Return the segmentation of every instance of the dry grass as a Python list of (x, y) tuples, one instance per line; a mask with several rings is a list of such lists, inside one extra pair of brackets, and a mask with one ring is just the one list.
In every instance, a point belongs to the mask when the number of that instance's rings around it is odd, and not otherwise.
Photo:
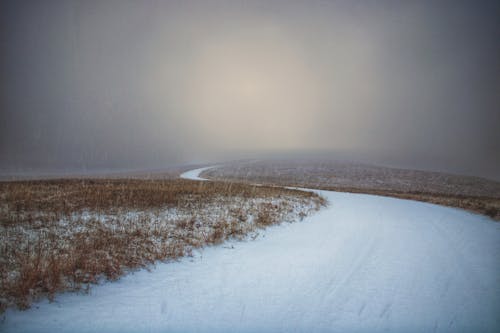
[(46, 181), (0, 182), (0, 311), (15, 304), (20, 308), (27, 308), (33, 300), (43, 296), (54, 297), (57, 292), (67, 290), (88, 290), (89, 285), (105, 278), (112, 280), (119, 278), (127, 270), (146, 266), (158, 260), (172, 260), (192, 253), (193, 249), (212, 244), (217, 244), (231, 237), (242, 238), (262, 227), (282, 222), (298, 219), (318, 209), (325, 202), (315, 194), (277, 188), (218, 182), (201, 182), (185, 180), (153, 180), (67, 179)]
[(213, 179), (237, 181), (251, 183), (260, 183), (269, 185), (292, 186), (345, 192), (373, 194), (427, 202), (453, 207), (457, 207), (488, 216), (496, 220), (500, 220), (500, 183), (495, 181), (481, 178), (415, 170), (406, 170), (360, 164), (322, 160), (273, 160), (271, 161), (237, 162), (204, 172), (202, 176)]
[(489, 197), (480, 197), (461, 195), (457, 194), (457, 195), (434, 193), (430, 193), (415, 191), (402, 192), (390, 190), (366, 189), (339, 187), (324, 187), (321, 189), (334, 191), (354, 193), (360, 193), (377, 195), (407, 199), (425, 202), (464, 209), (476, 213), (488, 216), (497, 221), (500, 221), (500, 199)]

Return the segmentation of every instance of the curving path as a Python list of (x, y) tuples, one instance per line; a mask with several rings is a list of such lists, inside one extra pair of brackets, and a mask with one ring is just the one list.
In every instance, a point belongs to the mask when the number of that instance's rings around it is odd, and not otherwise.
[[(383, 332), (500, 332), (500, 223), (461, 210), (412, 201), (368, 195), (320, 191), (330, 202), (330, 206), (299, 223), (285, 224), (267, 229), (262, 237), (254, 241), (227, 243), (223, 246), (207, 248), (194, 258), (187, 258), (175, 263), (157, 265), (153, 272), (139, 271), (115, 282), (93, 287), (89, 297), (68, 293), (59, 295), (54, 303), (42, 302), (26, 312), (9, 310), (0, 330), (9, 332)], [(183, 178), (198, 179), (202, 168), (183, 174)]]

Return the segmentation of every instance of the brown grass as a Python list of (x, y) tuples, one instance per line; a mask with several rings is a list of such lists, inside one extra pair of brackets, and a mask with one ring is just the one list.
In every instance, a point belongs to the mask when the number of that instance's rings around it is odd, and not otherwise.
[(435, 193), (430, 193), (414, 191), (402, 192), (390, 190), (365, 189), (338, 187), (326, 187), (321, 189), (341, 192), (360, 193), (378, 195), (425, 202), (446, 206), (459, 208), (490, 217), (496, 221), (500, 221), (500, 200), (495, 198), (487, 197), (481, 197), (461, 195), (455, 195)]
[(486, 215), (500, 222), (500, 183), (495, 181), (482, 178), (416, 170), (409, 170), (367, 165), (358, 163), (339, 162), (324, 160), (271, 160), (269, 161), (237, 162), (203, 172), (203, 176), (211, 179), (236, 181), (248, 183), (260, 183), (270, 185), (301, 187), (344, 192), (372, 194), (428, 202), (441, 205), (460, 208), (473, 212)]
[(67, 290), (88, 290), (90, 284), (97, 283), (102, 277), (113, 281), (130, 269), (145, 267), (159, 260), (170, 260), (192, 254), (193, 249), (212, 244), (218, 244), (231, 237), (241, 238), (261, 227), (299, 218), (319, 208), (324, 203), (323, 199), (314, 194), (272, 187), (258, 187), (249, 185), (218, 182), (201, 182), (185, 180), (153, 180), (68, 179), (64, 180), (4, 182), (0, 184), (0, 311), (15, 304), (21, 309), (29, 307), (32, 301), (46, 295), (52, 299), (57, 292)]

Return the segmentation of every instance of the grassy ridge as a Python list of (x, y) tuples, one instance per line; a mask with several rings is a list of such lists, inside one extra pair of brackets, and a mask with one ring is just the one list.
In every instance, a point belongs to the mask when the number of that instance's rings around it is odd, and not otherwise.
[(457, 207), (488, 216), (496, 220), (500, 220), (500, 183), (495, 181), (482, 178), (416, 170), (399, 169), (354, 163), (319, 160), (271, 160), (269, 161), (237, 162), (203, 172), (203, 176), (210, 179), (236, 181), (250, 183), (260, 183), (269, 185), (292, 186), (346, 192), (380, 195), (433, 203), (453, 207)]

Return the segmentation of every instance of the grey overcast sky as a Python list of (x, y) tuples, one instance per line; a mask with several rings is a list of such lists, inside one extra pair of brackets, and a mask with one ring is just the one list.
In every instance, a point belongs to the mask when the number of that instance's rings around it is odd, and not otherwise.
[(330, 156), (356, 156), (368, 162), (470, 174), (500, 180), (500, 6), (498, 1), (179, 1), (143, 0), (139, 1), (2, 0), (0, 7), (0, 171), (5, 174), (13, 172), (52, 172), (162, 168), (174, 164), (251, 157), (274, 153), (318, 152)]

